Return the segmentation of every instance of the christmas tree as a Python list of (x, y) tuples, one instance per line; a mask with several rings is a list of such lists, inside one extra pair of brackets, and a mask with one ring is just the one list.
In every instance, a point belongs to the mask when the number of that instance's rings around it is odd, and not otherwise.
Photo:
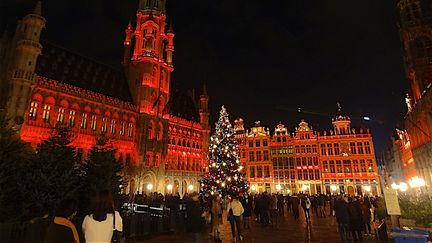
[(219, 119), (216, 125), (216, 129), (214, 134), (210, 140), (208, 159), (209, 158), (208, 170), (201, 181), (202, 192), (205, 193), (209, 192), (210, 194), (218, 193), (223, 196), (228, 195), (233, 196), (242, 194), (248, 191), (249, 185), (245, 178), (243, 171), (242, 173), (243, 167), (240, 163), (239, 152), (239, 147), (234, 136), (234, 131), (232, 126), (230, 123), (228, 115), (224, 106), (222, 106)]
[(123, 177), (120, 175), (122, 170), (122, 165), (121, 161), (117, 160), (115, 156), (116, 150), (109, 139), (103, 135), (96, 138), (96, 143), (89, 152), (88, 158), (85, 161), (82, 169), (84, 173), (82, 184), (81, 197), (81, 209), (88, 209), (92, 199), (96, 196), (97, 192), (104, 190), (108, 190), (112, 193), (114, 200), (118, 203), (120, 196), (120, 192), (121, 188), (124, 184)]

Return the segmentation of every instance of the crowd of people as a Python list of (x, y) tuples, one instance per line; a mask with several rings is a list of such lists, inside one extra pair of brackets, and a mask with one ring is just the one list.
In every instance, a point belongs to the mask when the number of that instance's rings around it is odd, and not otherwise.
[[(252, 195), (248, 194), (233, 197), (228, 196), (223, 198), (218, 195), (212, 195), (208, 194), (204, 195), (194, 194), (194, 205), (187, 204), (187, 217), (196, 217), (187, 221), (190, 226), (197, 224), (204, 225), (206, 220), (211, 226), (211, 233), (214, 237), (215, 241), (220, 241), (220, 237), (219, 226), (223, 220), (221, 211), (226, 210), (227, 220), (230, 223), (233, 243), (238, 240), (243, 241), (244, 237), (242, 233), (242, 229), (250, 229), (250, 222), (252, 218), (263, 227), (271, 225), (277, 225), (278, 216), (283, 216), (287, 213), (291, 213), (295, 220), (299, 220), (301, 210), (303, 213), (306, 224), (310, 224), (312, 214), (317, 218), (335, 217), (337, 222), (338, 230), (342, 242), (363, 242), (364, 236), (371, 237), (373, 233), (372, 227), (372, 223), (376, 218), (376, 210), (378, 197), (350, 197), (343, 195), (330, 195), (318, 194), (314, 195), (302, 194), (285, 195), (264, 192)], [(202, 227), (194, 228), (196, 235), (194, 239), (199, 239), (197, 229), (201, 233)], [(192, 207), (200, 212), (189, 213)]]

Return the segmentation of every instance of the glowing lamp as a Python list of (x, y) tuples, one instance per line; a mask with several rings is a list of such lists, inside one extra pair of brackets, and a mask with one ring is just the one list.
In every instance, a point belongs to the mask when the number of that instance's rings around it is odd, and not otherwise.
[(173, 189), (173, 185), (172, 184), (168, 184), (167, 186), (167, 190), (171, 191)]
[(399, 187), (396, 183), (392, 183), (391, 186), (391, 188), (395, 190), (399, 189)]
[(276, 185), (276, 190), (279, 191), (281, 190), (281, 185), (279, 184)]
[(364, 190), (369, 193), (371, 190), (371, 186), (367, 185), (366, 185), (362, 187), (364, 188)]
[(254, 185), (251, 186), (252, 191), (256, 191), (256, 186)]
[(337, 186), (335, 185), (331, 185), (330, 187), (332, 191), (336, 191), (337, 190)]
[(407, 191), (408, 187), (408, 185), (406, 183), (402, 182), (399, 184), (399, 190), (403, 192)]
[(421, 187), (425, 186), (425, 182), (424, 179), (420, 178), (417, 176), (413, 177), (409, 180), (409, 183), (410, 187), (415, 188)]
[(188, 188), (189, 191), (191, 191), (195, 188), (194, 187), (193, 185), (189, 185)]
[(151, 184), (149, 184), (146, 186), (147, 190), (151, 191), (153, 188), (153, 184), (149, 183)]

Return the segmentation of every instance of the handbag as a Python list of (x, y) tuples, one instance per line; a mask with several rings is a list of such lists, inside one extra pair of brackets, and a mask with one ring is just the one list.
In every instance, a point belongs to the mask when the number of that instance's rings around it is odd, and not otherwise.
[(111, 241), (111, 243), (121, 243), (122, 241), (122, 232), (117, 230), (115, 226), (115, 214), (116, 214), (114, 210), (113, 217), (113, 233)]

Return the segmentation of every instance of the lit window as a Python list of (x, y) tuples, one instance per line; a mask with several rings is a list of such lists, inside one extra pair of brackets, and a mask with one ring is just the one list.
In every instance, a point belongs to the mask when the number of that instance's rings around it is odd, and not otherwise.
[(358, 154), (364, 154), (363, 145), (363, 143), (361, 142), (357, 142), (358, 152)]
[(62, 124), (64, 121), (64, 115), (65, 109), (63, 108), (59, 108), (58, 110), (57, 123), (58, 123)]
[(254, 161), (254, 152), (252, 151), (250, 152), (249, 153), (249, 161), (252, 162)]
[(110, 129), (111, 133), (114, 134), (115, 134), (116, 129), (115, 125), (116, 127), (116, 121), (115, 120), (111, 120)]
[(257, 151), (256, 154), (256, 161), (261, 161), (262, 160), (261, 151)]
[(108, 132), (107, 131), (107, 119), (108, 118), (104, 117), (102, 119), (102, 124), (101, 131), (104, 133)]
[(357, 154), (356, 146), (355, 142), (350, 142), (350, 147), (352, 155), (353, 154)]
[(267, 140), (263, 140), (263, 146), (268, 146), (268, 141)]
[(37, 111), (38, 103), (34, 102), (31, 102), (31, 105), (29, 115), (29, 119), (32, 120), (36, 120), (37, 118)]
[(44, 105), (42, 120), (45, 122), (49, 122), (50, 116), (50, 111), (51, 107), (48, 105)]
[(119, 135), (123, 135), (121, 136), (125, 135), (125, 122), (123, 121), (121, 121), (121, 128), (119, 133), (121, 134)]
[(128, 136), (131, 137), (133, 136), (133, 125), (134, 124), (130, 123), (128, 125)]
[(270, 151), (266, 150), (264, 152), (264, 159), (265, 161), (269, 160), (269, 152)]
[(72, 110), (69, 112), (69, 124), (72, 128), (73, 127), (75, 123), (75, 119), (76, 111)]
[(87, 113), (83, 113), (82, 116), (81, 124), (81, 128), (86, 129), (87, 127), (87, 119), (88, 115)]
[(96, 115), (92, 115), (91, 120), (91, 128), (94, 132), (96, 130), (97, 124), (97, 117)]
[(371, 152), (370, 143), (368, 142), (364, 142), (365, 152), (367, 154), (371, 154)]
[(334, 145), (334, 153), (335, 155), (339, 155), (339, 145), (340, 144), (336, 143)]

